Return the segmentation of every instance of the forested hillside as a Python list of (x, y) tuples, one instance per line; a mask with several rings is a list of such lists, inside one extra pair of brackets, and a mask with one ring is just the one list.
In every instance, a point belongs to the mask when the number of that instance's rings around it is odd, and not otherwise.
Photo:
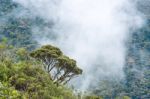
[[(33, 27), (37, 26), (41, 28), (47, 27), (51, 28), (54, 24), (51, 22), (46, 22), (41, 18), (36, 16), (32, 17), (32, 13), (27, 9), (11, 0), (0, 0), (0, 99), (150, 99), (150, 16), (150, 6), (144, 3), (140, 5), (139, 10), (147, 17), (146, 23), (143, 27), (134, 32), (126, 43), (127, 47), (126, 63), (124, 68), (125, 78), (123, 81), (105, 81), (101, 82), (95, 89), (90, 89), (89, 92), (77, 92), (72, 88), (68, 88), (67, 84), (74, 76), (81, 75), (83, 71), (76, 65), (76, 61), (63, 54), (59, 48), (50, 45), (44, 46), (39, 45), (36, 39), (33, 35)], [(55, 36), (50, 33), (48, 37), (55, 40)], [(36, 34), (42, 36), (42, 34), (38, 33)], [(50, 68), (51, 63), (52, 67)], [(54, 70), (54, 72), (50, 71)], [(65, 73), (62, 75), (60, 74)]]
[(133, 34), (132, 37), (132, 38), (129, 43), (129, 46), (127, 58), (127, 63), (125, 68), (126, 78), (126, 93), (127, 91), (129, 95), (136, 99), (148, 99), (150, 96), (150, 89), (149, 91), (150, 83), (150, 77), (149, 79), (150, 73), (150, 64), (149, 60), (150, 56), (150, 26), (149, 21), (146, 26), (141, 29)]
[(150, 97), (150, 63), (149, 58), (150, 60), (150, 16), (149, 18), (150, 12), (150, 5), (148, 0), (144, 0), (143, 3), (141, 0), (138, 7), (139, 9), (146, 19), (146, 22), (144, 26), (140, 29), (133, 33), (128, 43), (128, 53), (126, 59), (127, 62), (126, 63), (125, 71), (126, 77), (126, 81), (125, 85), (126, 87), (125, 89), (128, 95), (132, 97), (134, 99), (149, 99)]
[(37, 61), (29, 57), (29, 54), (31, 50), (35, 49), (38, 45), (34, 39), (33, 40), (32, 34), (31, 25), (38, 24), (39, 21), (40, 23), (40, 19), (36, 18), (35, 19), (28, 17), (20, 15), (21, 16), (17, 15), (19, 11), (20, 10), (24, 9), (20, 6), (12, 2), (12, 0), (0, 0), (0, 43), (0, 74), (0, 98), (3, 99), (55, 99), (75, 99), (75, 94), (74, 96), (72, 90), (68, 89), (63, 86), (56, 86), (51, 79), (49, 74), (43, 70), (42, 64), (41, 64)]
[[(128, 48), (127, 51), (126, 60), (126, 64), (124, 68), (125, 76), (125, 80), (120, 82), (109, 81), (105, 81), (101, 84), (100, 82), (101, 89), (94, 90), (93, 92), (98, 95), (102, 95), (103, 96), (107, 98), (105, 99), (115, 98), (115, 96), (119, 96), (126, 95), (130, 97), (132, 99), (149, 99), (150, 97), (150, 56), (150, 16), (149, 18), (150, 12), (150, 5), (148, 0), (138, 1), (139, 4), (138, 7), (141, 12), (144, 16), (146, 20), (144, 26), (136, 31), (130, 35), (130, 38), (126, 44)], [(109, 88), (106, 87), (110, 86), (109, 87)]]

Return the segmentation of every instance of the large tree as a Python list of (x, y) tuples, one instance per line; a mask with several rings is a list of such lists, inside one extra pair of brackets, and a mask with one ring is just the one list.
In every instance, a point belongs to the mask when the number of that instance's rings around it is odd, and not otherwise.
[(51, 79), (55, 82), (53, 83), (65, 84), (69, 81), (74, 77), (78, 75), (82, 74), (82, 70), (81, 69), (77, 67), (76, 61), (74, 59), (70, 59), (68, 56), (64, 55), (60, 49), (54, 46), (50, 45), (45, 45), (38, 49), (32, 52), (31, 52), (30, 56), (38, 60), (43, 63), (43, 66), (45, 70), (46, 71), (51, 75)]

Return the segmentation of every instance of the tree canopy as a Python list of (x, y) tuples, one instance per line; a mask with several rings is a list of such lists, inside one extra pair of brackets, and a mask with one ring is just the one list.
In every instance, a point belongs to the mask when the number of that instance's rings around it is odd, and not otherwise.
[(43, 66), (45, 70), (46, 71), (50, 74), (51, 78), (54, 82), (54, 83), (61, 84), (65, 84), (69, 81), (74, 77), (78, 75), (82, 74), (82, 70), (78, 67), (77, 66), (76, 61), (73, 59), (72, 59), (65, 55), (63, 53), (60, 49), (54, 46), (50, 45), (46, 45), (30, 53), (30, 56), (34, 58), (43, 63)]

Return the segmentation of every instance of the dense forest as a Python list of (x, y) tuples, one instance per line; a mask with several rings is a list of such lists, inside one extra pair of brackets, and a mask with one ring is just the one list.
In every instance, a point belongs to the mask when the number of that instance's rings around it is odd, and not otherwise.
[[(74, 76), (81, 75), (83, 71), (76, 65), (76, 61), (63, 54), (61, 50), (54, 46), (50, 45), (46, 45), (42, 46), (38, 44), (37, 40), (33, 39), (32, 27), (36, 26), (45, 27), (52, 27), (53, 23), (51, 22), (46, 22), (39, 17), (31, 17), (29, 11), (19, 4), (15, 3), (11, 0), (0, 0), (0, 99), (150, 99), (150, 19), (148, 14), (147, 17), (146, 24), (141, 28), (136, 31), (131, 35), (130, 40), (126, 44), (128, 48), (126, 58), (126, 64), (124, 68), (125, 76), (125, 80), (120, 82), (110, 81), (105, 81), (99, 84), (96, 89), (91, 89), (87, 92), (83, 93), (77, 92), (72, 88), (68, 87), (67, 84)], [(16, 14), (22, 11), (26, 12), (30, 15), (25, 14), (21, 15)], [(55, 35), (49, 34), (49, 38), (55, 39)], [(144, 8), (139, 8), (143, 11)]]

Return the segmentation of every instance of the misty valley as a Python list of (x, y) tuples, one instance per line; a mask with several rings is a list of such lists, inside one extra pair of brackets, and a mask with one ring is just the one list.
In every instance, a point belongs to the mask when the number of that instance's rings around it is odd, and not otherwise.
[(0, 99), (150, 99), (150, 0), (0, 0)]

